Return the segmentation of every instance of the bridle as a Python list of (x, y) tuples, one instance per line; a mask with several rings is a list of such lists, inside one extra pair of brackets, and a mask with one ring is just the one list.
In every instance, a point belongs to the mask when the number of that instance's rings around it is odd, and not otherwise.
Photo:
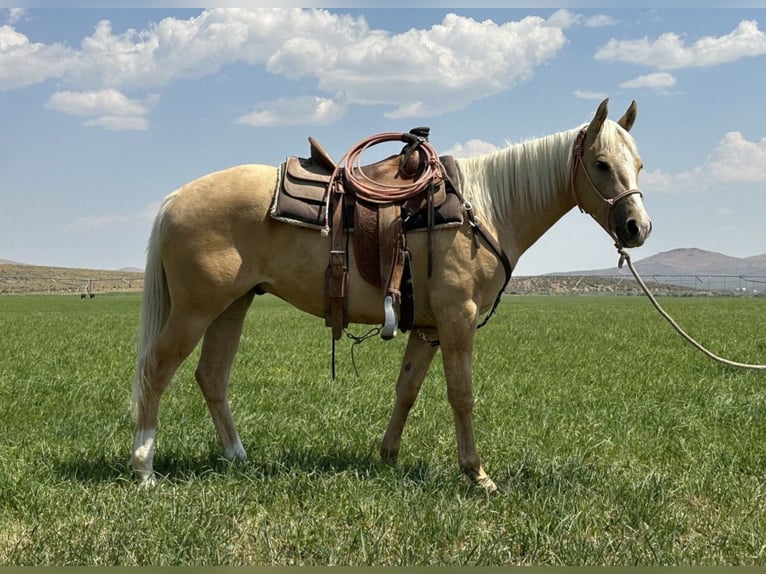
[(583, 161), (584, 149), (584, 143), (586, 135), (586, 128), (582, 128), (578, 133), (573, 146), (572, 153), (570, 180), (571, 193), (575, 204), (581, 212), (585, 213), (586, 211), (582, 206), (576, 193), (575, 178), (578, 167), (581, 166), (586, 178), (592, 189), (595, 191), (598, 198), (608, 205), (607, 214), (607, 224), (605, 225), (595, 217), (593, 213), (588, 212), (599, 224), (615, 241), (618, 246), (623, 246), (617, 235), (611, 227), (611, 213), (613, 208), (622, 200), (632, 195), (637, 194), (643, 199), (643, 194), (639, 188), (632, 188), (622, 192), (613, 197), (606, 197), (593, 182)]

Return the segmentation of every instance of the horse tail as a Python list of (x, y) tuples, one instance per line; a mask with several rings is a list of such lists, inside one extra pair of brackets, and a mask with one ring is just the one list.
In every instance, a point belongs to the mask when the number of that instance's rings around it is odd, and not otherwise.
[(136, 369), (133, 385), (133, 396), (134, 414), (138, 412), (137, 407), (142, 402), (144, 395), (147, 390), (146, 365), (153, 360), (152, 349), (155, 342), (167, 321), (170, 311), (171, 301), (166, 276), (162, 262), (160, 241), (163, 222), (166, 214), (175, 197), (174, 193), (165, 198), (154, 221), (148, 244), (146, 264), (144, 275), (144, 284), (137, 344), (138, 348)]

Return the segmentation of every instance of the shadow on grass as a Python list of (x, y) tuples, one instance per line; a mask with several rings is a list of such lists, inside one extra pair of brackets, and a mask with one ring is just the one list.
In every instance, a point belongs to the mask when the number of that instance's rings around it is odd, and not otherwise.
[(587, 492), (601, 484), (609, 484), (618, 476), (619, 469), (604, 465), (588, 456), (574, 454), (563, 458), (545, 458), (526, 448), (516, 460), (497, 471), (496, 476), (502, 489), (511, 490), (529, 497), (541, 493), (551, 496), (557, 496), (563, 494), (574, 494)]
[[(210, 481), (232, 481), (267, 482), (271, 480), (288, 480), (303, 481), (339, 479), (361, 483), (378, 482), (415, 486), (423, 489), (442, 488), (449, 484), (467, 494), (473, 491), (481, 495), (480, 489), (474, 489), (448, 461), (433, 468), (424, 460), (412, 459), (394, 465), (381, 460), (375, 447), (367, 448), (342, 444), (312, 445), (289, 444), (265, 450), (252, 449), (248, 461), (230, 461), (223, 458), (216, 444), (211, 442), (208, 449), (192, 453), (182, 448), (159, 452), (155, 459), (155, 471), (161, 480), (170, 484)], [(586, 454), (551, 459), (525, 448), (511, 463), (495, 468), (492, 474), (501, 492), (513, 492), (529, 496), (542, 493), (553, 495), (585, 493), (615, 479), (616, 469), (603, 466)], [(68, 457), (49, 460), (48, 464), (58, 479), (86, 484), (111, 484), (139, 485), (128, 463), (128, 453), (108, 451), (103, 453), (73, 453)]]
[[(293, 476), (324, 478), (334, 476), (351, 476), (361, 481), (387, 478), (425, 485), (435, 480), (426, 462), (391, 464), (381, 461), (379, 457), (370, 453), (342, 447), (331, 447), (324, 449), (291, 446), (283, 449), (268, 459), (257, 454), (246, 461), (229, 461), (213, 450), (207, 454), (193, 455), (188, 453), (168, 452), (156, 455), (154, 467), (156, 473), (165, 480), (176, 483), (225, 477), (240, 477), (251, 480), (284, 478)], [(129, 483), (136, 481), (128, 462), (128, 456), (122, 456), (112, 453), (81, 453), (70, 458), (62, 458), (49, 461), (56, 475), (62, 480), (86, 483), (110, 483), (124, 481)]]
[(57, 476), (62, 480), (86, 483), (108, 483), (127, 479), (131, 477), (126, 458), (118, 457), (113, 454), (76, 453), (70, 458), (55, 458), (49, 462)]

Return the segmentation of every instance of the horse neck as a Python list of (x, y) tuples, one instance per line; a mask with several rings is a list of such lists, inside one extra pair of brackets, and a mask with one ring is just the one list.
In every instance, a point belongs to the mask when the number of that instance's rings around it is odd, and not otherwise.
[(475, 208), (477, 213), (494, 232), (514, 266), (519, 257), (570, 209), (574, 207), (574, 201), (569, 188), (571, 149), (579, 128), (517, 144), (487, 155), (457, 160), (465, 197)]

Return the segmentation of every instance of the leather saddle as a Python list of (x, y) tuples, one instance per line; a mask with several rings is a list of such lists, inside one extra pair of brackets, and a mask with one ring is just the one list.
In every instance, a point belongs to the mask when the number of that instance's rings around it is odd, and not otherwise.
[[(385, 340), (394, 337), (399, 329), (405, 332), (413, 327), (414, 312), (409, 253), (405, 233), (422, 229), (429, 233), (428, 276), (432, 268), (432, 230), (436, 227), (462, 224), (462, 203), (448, 182), (457, 178), (454, 160), (448, 156), (432, 161), (436, 154), (427, 142), (428, 128), (417, 128), (406, 134), (379, 134), (353, 147), (344, 157), (345, 163), (340, 167), (314, 138), (309, 138), (310, 158), (290, 156), (280, 167), (280, 177), (271, 211), (271, 217), (298, 225), (321, 229), (323, 234), (331, 236), (330, 263), (327, 270), (325, 323), (332, 328), (333, 339), (339, 339), (348, 323), (345, 304), (348, 279), (349, 258), (346, 247), (349, 240), (353, 241), (357, 269), (367, 282), (380, 288), (383, 296), (384, 318), (381, 335)], [(354, 163), (369, 146), (379, 142), (374, 137), (387, 141), (403, 141), (405, 145), (400, 153), (371, 164), (362, 166)]]

